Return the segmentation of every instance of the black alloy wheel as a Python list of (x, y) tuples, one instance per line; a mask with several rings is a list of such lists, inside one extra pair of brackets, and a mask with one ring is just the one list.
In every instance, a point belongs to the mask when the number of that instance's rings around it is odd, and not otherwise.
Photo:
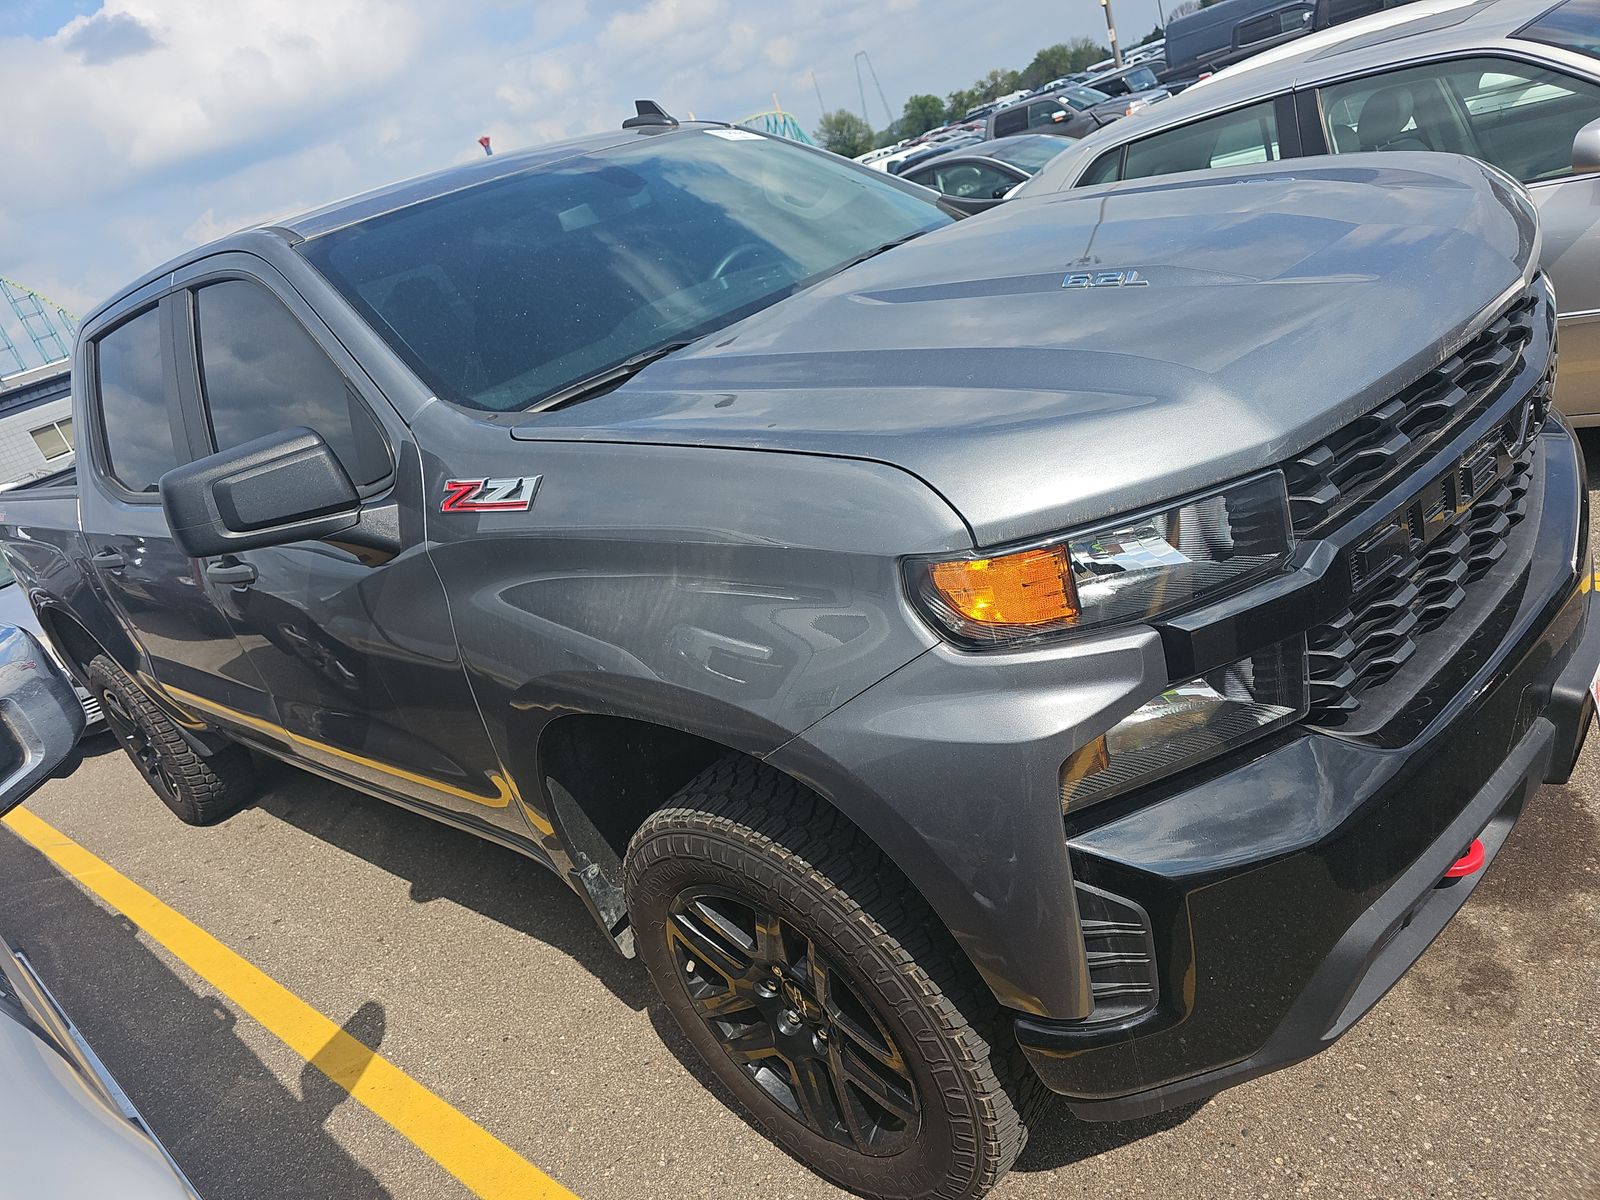
[(169, 806), (176, 802), (178, 789), (152, 739), (126, 705), (121, 694), (113, 688), (103, 688), (98, 690), (98, 698), (110, 729), (147, 783)]
[(682, 983), (698, 1013), (736, 1065), (770, 1097), (819, 1136), (876, 1158), (901, 1153), (915, 1138), (922, 1118), (918, 1090), (904, 1055), (884, 1023), (810, 939), (764, 907), (720, 888), (698, 887), (681, 892), (670, 906), (666, 936)]

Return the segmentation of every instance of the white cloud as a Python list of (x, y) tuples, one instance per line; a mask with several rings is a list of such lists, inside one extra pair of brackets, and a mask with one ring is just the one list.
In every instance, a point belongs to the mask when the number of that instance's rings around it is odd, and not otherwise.
[[(743, 0), (459, 0), (444, 6), (427, 0), (109, 0), (48, 38), (0, 37), (0, 76), (8, 80), (0, 140), (6, 187), (0, 205), (0, 270), (82, 310), (117, 285), (191, 245), (261, 219), (285, 215), (364, 189), (482, 155), (475, 139), (488, 133), (497, 151), (616, 126), (637, 97), (653, 97), (677, 114), (731, 120), (770, 107), (773, 90), (808, 129), (819, 117), (811, 74), (829, 107), (862, 107), (852, 55), (868, 50), (893, 113), (910, 92), (948, 93), (998, 66), (1020, 67), (1046, 42), (1096, 32), (1097, 7), (1069, 15), (1058, 0), (1012, 0), (1005, 22), (990, 21), (964, 0), (792, 0), (781, 6)], [(1146, 27), (1156, 18), (1151, 0), (1118, 0), (1123, 24)], [(870, 119), (880, 126), (885, 116), (870, 75), (864, 81)]]

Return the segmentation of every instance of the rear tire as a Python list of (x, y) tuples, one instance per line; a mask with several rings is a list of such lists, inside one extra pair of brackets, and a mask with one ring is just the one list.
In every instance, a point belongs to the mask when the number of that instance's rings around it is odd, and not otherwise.
[(863, 834), (807, 788), (751, 759), (731, 755), (708, 768), (640, 826), (624, 860), (628, 907), (641, 955), (674, 1019), (705, 1062), (775, 1142), (820, 1175), (860, 1194), (885, 1200), (972, 1200), (989, 1191), (1009, 1169), (1027, 1140), (1027, 1123), (1047, 1094), (1021, 1054), (1001, 1008), (914, 888)]
[(242, 746), (229, 746), (208, 756), (199, 755), (184, 737), (176, 724), (151, 702), (145, 692), (109, 657), (101, 654), (92, 660), (87, 671), (89, 686), (100, 703), (108, 726), (148, 785), (181, 821), (199, 827), (223, 821), (252, 800), (257, 787), (257, 773), (248, 751)]

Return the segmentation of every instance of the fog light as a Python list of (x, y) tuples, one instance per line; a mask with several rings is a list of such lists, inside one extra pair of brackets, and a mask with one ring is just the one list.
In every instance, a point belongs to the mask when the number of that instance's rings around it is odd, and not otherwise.
[(1079, 749), (1061, 766), (1062, 811), (1072, 812), (1195, 765), (1300, 719), (1308, 709), (1308, 694), (1304, 640), (1297, 637), (1170, 688), (1131, 713), (1104, 736)]

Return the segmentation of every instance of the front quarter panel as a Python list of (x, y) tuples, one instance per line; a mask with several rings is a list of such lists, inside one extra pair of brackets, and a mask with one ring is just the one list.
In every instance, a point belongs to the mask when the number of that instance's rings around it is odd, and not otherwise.
[[(439, 403), (419, 414), (415, 431), (425, 451), (425, 502), (430, 550), (446, 588), (466, 667), (503, 762), (517, 762), (548, 721), (571, 712), (621, 716), (676, 728), (758, 756), (770, 752), (935, 644), (934, 636), (909, 610), (898, 578), (901, 555), (971, 549), (969, 530), (943, 500), (915, 478), (890, 466), (812, 455), (611, 443), (514, 441), (502, 427)], [(449, 480), (536, 477), (527, 511), (441, 512)], [(539, 828), (550, 813), (539, 783), (524, 778), (519, 785)]]

